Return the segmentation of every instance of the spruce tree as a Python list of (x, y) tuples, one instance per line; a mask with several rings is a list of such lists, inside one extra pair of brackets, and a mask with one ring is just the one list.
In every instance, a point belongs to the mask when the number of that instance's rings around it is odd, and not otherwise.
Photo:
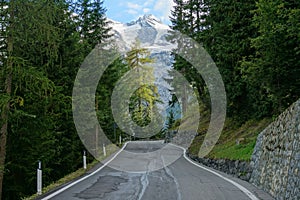
[(252, 21), (253, 26), (257, 28), (258, 34), (251, 39), (252, 46), (256, 51), (246, 58), (243, 63), (243, 78), (247, 81), (250, 92), (249, 98), (256, 117), (262, 117), (275, 116), (285, 110), (288, 106), (299, 98), (300, 90), (300, 78), (299, 59), (300, 39), (299, 35), (300, 15), (300, 3), (295, 1), (282, 1), (284, 0), (272, 1), (261, 0), (257, 3), (257, 7), (253, 11), (255, 15)]
[[(202, 34), (203, 31), (206, 27), (205, 23), (205, 19), (207, 12), (207, 7), (203, 1), (195, 0), (185, 1), (175, 0), (175, 6), (172, 12), (171, 22), (172, 22), (171, 28), (172, 28), (170, 39), (171, 41), (173, 40), (172, 35), (175, 30), (190, 37), (195, 40), (201, 44), (203, 43)], [(174, 69), (183, 74), (185, 78), (189, 81), (194, 89), (200, 94), (201, 102), (205, 104), (209, 108), (209, 104), (208, 95), (205, 84), (201, 76), (193, 66), (179, 55), (175, 54), (174, 57), (174, 63), (173, 65)], [(186, 88), (183, 87), (181, 93), (182, 110), (183, 114), (186, 112), (187, 105)], [(181, 38), (176, 38), (174, 42), (176, 42), (179, 49), (189, 49), (189, 44)], [(171, 80), (170, 84), (181, 84), (176, 82), (176, 80)], [(169, 75), (172, 76), (172, 74)]]
[(250, 24), (254, 13), (250, 12), (255, 8), (255, 0), (247, 0), (242, 2), (238, 2), (231, 0), (209, 0), (208, 5), (209, 13), (206, 19), (207, 27), (203, 34), (203, 42), (204, 46), (215, 62), (223, 78), (227, 94), (228, 110), (228, 115), (232, 117), (237, 117), (238, 121), (245, 121), (249, 114), (247, 95), (246, 84), (242, 78), (241, 71), (241, 62), (243, 58), (251, 54), (253, 50), (250, 45), (250, 38), (256, 34), (256, 29)]
[[(3, 41), (7, 44), (2, 48), (5, 54), (1, 54), (1, 108), (7, 108), (1, 111), (1, 137), (7, 137), (7, 144), (4, 146), (5, 138), (1, 140), (3, 148), (1, 148), (1, 158), (3, 162), (6, 153), (5, 166), (1, 162), (1, 167), (4, 171), (4, 199), (18, 199), (35, 192), (35, 175), (36, 164), (39, 159), (43, 162), (44, 176), (44, 184), (49, 184), (67, 173), (76, 169), (80, 161), (81, 152), (83, 147), (76, 133), (71, 114), (71, 97), (73, 80), (84, 57), (82, 50), (86, 49), (81, 45), (79, 35), (76, 31), (76, 25), (71, 13), (67, 10), (69, 5), (63, 1), (53, 2), (44, 0), (28, 1), (13, 0), (7, 2), (7, 9), (1, 11), (1, 16), (5, 23), (1, 23), (1, 36), (5, 36)], [(65, 168), (60, 167), (65, 163)]]
[(83, 42), (87, 44), (88, 48), (87, 50), (90, 51), (99, 43), (102, 43), (103, 41), (111, 36), (108, 32), (112, 29), (109, 27), (109, 23), (105, 15), (106, 10), (103, 6), (103, 1), (101, 0), (79, 0), (77, 3), (76, 9), (75, 11), (78, 15), (78, 27), (81, 37), (83, 38)]
[[(44, 117), (34, 120), (46, 124), (50, 117), (45, 115), (46, 103), (49, 99), (50, 94), (56, 89), (53, 82), (46, 77), (46, 68), (54, 62), (56, 58), (57, 50), (53, 44), (60, 39), (56, 37), (57, 29), (51, 24), (51, 20), (57, 15), (52, 3), (41, 1), (36, 2), (14, 0), (5, 2), (6, 4), (1, 14), (4, 21), (1, 35), (6, 37), (2, 39), (5, 44), (2, 56), (1, 78), (4, 87), (1, 92), (1, 146), (0, 150), (1, 160), (0, 167), (1, 165), (0, 181), (2, 187), (3, 178), (3, 173), (10, 172), (11, 166), (19, 164), (21, 159), (25, 158), (29, 159), (29, 155), (22, 157), (14, 162), (11, 162), (12, 154), (18, 151), (12, 143), (21, 139), (20, 135), (24, 130), (31, 131), (29, 126), (20, 126), (22, 120), (30, 120), (36, 117), (35, 113), (39, 112)], [(45, 144), (46, 141), (40, 140), (38, 144)], [(48, 134), (46, 138), (50, 140), (52, 136)], [(38, 138), (34, 140), (27, 140), (34, 143)], [(5, 198), (10, 198), (7, 192)], [(4, 176), (5, 179), (9, 177), (8, 174)], [(9, 183), (4, 185), (9, 188)], [(39, 102), (39, 107), (35, 103)], [(26, 160), (26, 165), (30, 161)], [(0, 187), (1, 192), (4, 188)], [(26, 166), (17, 166), (24, 168)], [(43, 16), (40, 12), (44, 12)], [(31, 17), (35, 14), (35, 17)]]

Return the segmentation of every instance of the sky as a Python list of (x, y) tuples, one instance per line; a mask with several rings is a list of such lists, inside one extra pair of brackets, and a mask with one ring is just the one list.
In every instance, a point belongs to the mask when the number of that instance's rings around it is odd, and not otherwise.
[(165, 24), (170, 25), (170, 22), (169, 17), (171, 14), (171, 8), (172, 10), (174, 4), (172, 0), (104, 0), (104, 5), (107, 10), (106, 14), (108, 18), (113, 19), (111, 20), (118, 21), (124, 23), (130, 22), (134, 20), (139, 19), (137, 18), (146, 14), (152, 14), (158, 18)]

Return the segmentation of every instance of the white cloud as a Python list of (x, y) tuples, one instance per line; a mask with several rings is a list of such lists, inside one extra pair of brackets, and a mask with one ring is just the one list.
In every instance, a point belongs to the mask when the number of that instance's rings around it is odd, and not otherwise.
[(173, 7), (176, 4), (172, 1), (174, 0), (157, 0), (155, 6), (154, 5), (154, 10), (162, 13), (162, 16), (159, 17), (163, 20), (165, 20), (169, 19), (169, 16), (171, 16), (171, 11)]
[(143, 11), (144, 13), (148, 13), (152, 10), (148, 8), (144, 8)]
[(122, 1), (123, 7), (126, 7), (126, 13), (136, 16), (138, 15), (149, 14), (153, 14), (160, 18), (162, 22), (164, 22), (168, 23), (169, 19), (171, 15), (171, 11), (175, 3), (171, 0), (145, 0), (141, 3), (140, 0), (131, 0), (127, 2)]
[(126, 5), (127, 9), (126, 11), (128, 14), (135, 15), (139, 14), (142, 10), (143, 8), (142, 6), (136, 3), (131, 2), (127, 2)]
[(126, 11), (127, 13), (135, 15), (138, 14), (138, 11), (133, 9), (130, 9)]
[(128, 8), (135, 10), (139, 10), (143, 7), (139, 5), (131, 2), (128, 2), (127, 5)]
[(143, 6), (145, 7), (149, 6), (153, 4), (154, 0), (148, 0), (144, 2)]

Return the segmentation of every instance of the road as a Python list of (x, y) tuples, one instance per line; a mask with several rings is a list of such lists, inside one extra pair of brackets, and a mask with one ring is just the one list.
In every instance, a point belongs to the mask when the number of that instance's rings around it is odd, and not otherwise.
[[(99, 167), (88, 176), (76, 181), (69, 185), (60, 189), (55, 192), (43, 197), (44, 200), (50, 199), (55, 200), (96, 200), (100, 199), (109, 200), (202, 200), (239, 200), (272, 199), (270, 196), (246, 182), (236, 179), (222, 173), (202, 166), (193, 162), (186, 157), (182, 148), (171, 145), (164, 146), (163, 142), (131, 142), (126, 144), (125, 148), (113, 157), (108, 160), (106, 164)], [(163, 146), (167, 151), (160, 152), (158, 158), (154, 158), (150, 154), (162, 148)], [(171, 160), (169, 165), (168, 157)]]

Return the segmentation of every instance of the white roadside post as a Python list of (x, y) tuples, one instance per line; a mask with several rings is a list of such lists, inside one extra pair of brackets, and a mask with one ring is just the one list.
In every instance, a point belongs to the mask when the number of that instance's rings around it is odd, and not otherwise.
[(106, 148), (104, 143), (103, 145), (103, 153), (105, 157), (106, 155)]
[(37, 177), (37, 194), (40, 195), (42, 194), (42, 174), (41, 161), (38, 161)]
[(84, 149), (83, 156), (83, 168), (86, 169), (87, 169), (86, 156), (86, 152)]
[(121, 146), (122, 142), (122, 137), (120, 133), (119, 139), (119, 143)]

